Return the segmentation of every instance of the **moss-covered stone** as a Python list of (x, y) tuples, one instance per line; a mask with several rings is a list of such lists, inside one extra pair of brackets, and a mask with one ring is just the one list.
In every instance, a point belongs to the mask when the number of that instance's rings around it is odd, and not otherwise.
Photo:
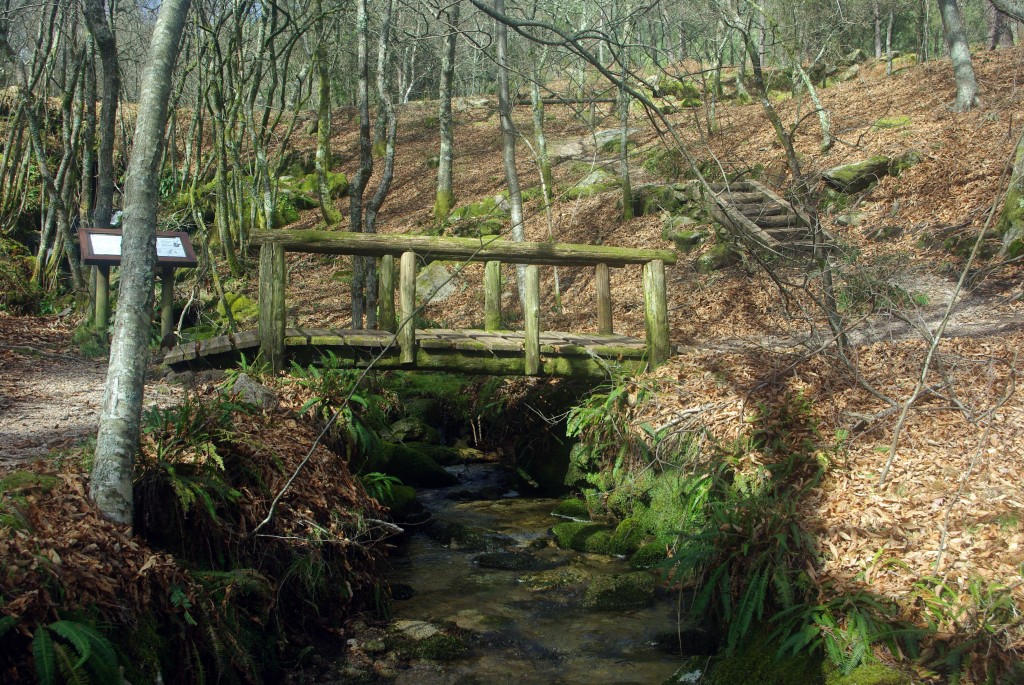
[(542, 566), (542, 562), (535, 556), (523, 552), (501, 551), (481, 554), (475, 558), (474, 562), (482, 568), (501, 570), (519, 571), (536, 570)]
[(501, 234), (505, 229), (510, 219), (510, 215), (507, 200), (503, 200), (502, 195), (487, 197), (477, 202), (462, 206), (451, 211), (445, 225), (448, 231), (458, 236), (476, 237)]
[(925, 158), (920, 151), (911, 149), (892, 159), (889, 164), (889, 175), (898, 176), (904, 171), (920, 163)]
[(436, 444), (418, 443), (412, 443), (407, 445), (414, 448), (428, 456), (439, 465), (444, 466), (452, 466), (463, 463), (465, 459), (462, 451), (459, 449)]
[(652, 89), (652, 94), (658, 97), (668, 96), (680, 100), (685, 100), (690, 99), (700, 101), (702, 96), (700, 88), (692, 81), (688, 79), (680, 79), (665, 75), (660, 78)]
[(440, 437), (437, 430), (418, 417), (409, 417), (398, 420), (384, 431), (389, 440), (404, 443), (422, 443), (436, 445), (440, 443)]
[(609, 527), (602, 524), (572, 521), (557, 524), (552, 527), (552, 532), (559, 547), (587, 553), (607, 554), (613, 530)]
[(421, 487), (442, 487), (457, 484), (457, 478), (448, 472), (422, 451), (408, 445), (391, 443), (384, 443), (382, 452), (374, 461), (373, 467), (362, 469), (366, 471), (380, 471), (396, 477), (408, 484)]
[[(230, 308), (233, 319), (237, 322), (243, 322), (258, 318), (259, 314), (259, 310), (258, 303), (243, 294), (228, 292), (224, 296)], [(226, 319), (226, 311), (223, 300), (218, 300), (216, 310), (219, 316)]]
[(621, 180), (617, 177), (602, 169), (595, 169), (579, 182), (564, 191), (563, 197), (570, 200), (590, 197), (617, 188), (621, 186)]
[(875, 121), (872, 126), (872, 130), (876, 131), (889, 129), (902, 128), (909, 126), (911, 122), (911, 118), (909, 116), (901, 115), (896, 116), (882, 117)]
[(689, 253), (704, 243), (710, 235), (708, 231), (701, 228), (697, 228), (698, 224), (696, 220), (688, 216), (669, 216), (664, 223), (662, 231), (662, 238), (671, 241), (680, 252)]
[(420, 658), (438, 661), (446, 661), (456, 659), (468, 651), (468, 647), (463, 639), (456, 636), (444, 634), (437, 634), (420, 641), (415, 647), (415, 654)]
[(588, 521), (590, 517), (590, 511), (587, 503), (583, 500), (575, 498), (570, 498), (561, 501), (552, 511), (552, 515), (559, 517), (572, 519), (578, 521)]
[(701, 682), (707, 685), (733, 685), (737, 683), (757, 683), (761, 685), (822, 685), (824, 680), (821, 658), (805, 653), (783, 657), (779, 657), (777, 644), (769, 641), (764, 635), (764, 631), (760, 631), (740, 645), (730, 655), (723, 655), (713, 658), (705, 678)]
[(889, 174), (890, 157), (879, 155), (860, 162), (834, 167), (823, 173), (823, 178), (828, 185), (844, 193), (850, 194), (865, 190)]
[(651, 542), (640, 546), (633, 554), (630, 559), (630, 565), (638, 569), (649, 569), (658, 566), (668, 558), (665, 544), (658, 542)]
[(718, 243), (712, 247), (697, 259), (694, 267), (697, 272), (705, 274), (709, 274), (726, 268), (739, 262), (739, 256), (728, 244), (722, 243)]
[(629, 517), (620, 522), (616, 527), (609, 540), (609, 553), (617, 555), (628, 555), (637, 550), (644, 540), (647, 532), (643, 522), (638, 518)]
[(691, 194), (689, 185), (671, 184), (640, 184), (632, 188), (632, 204), (634, 216), (642, 216), (661, 212), (676, 213), (684, 211), (694, 199)]
[(454, 549), (461, 549), (473, 552), (480, 552), (497, 551), (514, 544), (515, 540), (506, 535), (482, 528), (459, 523), (444, 522), (434, 519), (426, 528), (427, 535), (437, 541)]
[(648, 606), (654, 602), (655, 583), (652, 574), (642, 571), (610, 575), (599, 575), (594, 577), (584, 594), (581, 605), (585, 608), (598, 611), (620, 610)]

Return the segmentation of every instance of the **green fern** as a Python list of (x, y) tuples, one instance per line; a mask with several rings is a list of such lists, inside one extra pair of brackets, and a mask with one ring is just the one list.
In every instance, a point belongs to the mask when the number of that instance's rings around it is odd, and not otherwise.
[(121, 681), (117, 656), (111, 643), (93, 627), (80, 622), (65, 620), (60, 620), (45, 626), (38, 626), (33, 637), (32, 648), (38, 681), (43, 685), (57, 685), (59, 672), (65, 683), (99, 684), (116, 683)]
[(44, 626), (38, 626), (32, 641), (32, 649), (36, 671), (37, 679), (40, 685), (56, 685), (58, 673), (57, 660), (53, 640)]

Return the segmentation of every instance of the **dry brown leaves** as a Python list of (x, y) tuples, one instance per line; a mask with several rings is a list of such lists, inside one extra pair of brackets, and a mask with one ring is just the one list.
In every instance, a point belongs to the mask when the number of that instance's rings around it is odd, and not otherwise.
[[(54, 474), (59, 480), (51, 490), (36, 488), (19, 493), (25, 496), (24, 504), (13, 506), (26, 525), (25, 531), (0, 528), (0, 558), (4, 571), (0, 579), (0, 592), (6, 600), (2, 612), (18, 617), (22, 627), (57, 619), (57, 611), (98, 610), (105, 619), (125, 624), (134, 617), (156, 610), (167, 612), (179, 611), (170, 604), (171, 588), (176, 586), (189, 595), (192, 582), (173, 557), (151, 548), (124, 528), (105, 520), (88, 497), (86, 477), (78, 473), (63, 472)], [(32, 470), (45, 473), (43, 465), (36, 464)]]

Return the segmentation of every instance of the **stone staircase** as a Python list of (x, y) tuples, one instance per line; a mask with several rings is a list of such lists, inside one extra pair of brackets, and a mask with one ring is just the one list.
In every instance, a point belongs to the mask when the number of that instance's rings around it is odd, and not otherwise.
[[(794, 259), (805, 258), (814, 254), (816, 243), (809, 218), (781, 197), (759, 182), (752, 180), (741, 180), (723, 184), (711, 184), (712, 195), (706, 198), (710, 212), (714, 218), (734, 236), (749, 247), (772, 256), (778, 256)], [(818, 238), (818, 247), (828, 250), (832, 244), (832, 236), (821, 229)]]

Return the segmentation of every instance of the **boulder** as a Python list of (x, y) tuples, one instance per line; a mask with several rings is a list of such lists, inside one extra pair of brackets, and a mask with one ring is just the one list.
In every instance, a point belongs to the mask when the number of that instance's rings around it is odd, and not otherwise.
[(236, 378), (231, 389), (232, 393), (242, 402), (258, 406), (264, 411), (270, 412), (278, 406), (278, 398), (276, 393), (253, 379), (247, 373), (240, 373)]
[(829, 186), (847, 194), (859, 192), (867, 189), (884, 177), (889, 174), (889, 165), (892, 160), (888, 157), (879, 155), (860, 162), (834, 167), (823, 173), (823, 179)]
[(707, 274), (724, 269), (739, 262), (739, 256), (728, 244), (720, 243), (714, 246), (698, 258), (694, 266), (695, 270), (700, 273)]
[(616, 176), (602, 169), (595, 169), (580, 181), (565, 191), (564, 197), (568, 199), (577, 199), (590, 197), (621, 186), (621, 180)]
[(699, 227), (697, 220), (689, 216), (682, 215), (667, 217), (663, 225), (662, 234), (663, 239), (673, 242), (677, 250), (681, 252), (691, 252), (705, 242), (710, 235), (708, 231)]
[(676, 213), (688, 208), (688, 206), (694, 199), (688, 184), (663, 184), (650, 183), (637, 185), (632, 188), (633, 216), (642, 216), (660, 212)]
[(628, 573), (609, 575), (599, 575), (594, 577), (584, 593), (582, 604), (584, 608), (600, 611), (611, 611), (643, 607), (653, 604), (655, 597), (655, 579), (649, 572), (637, 571)]
[(911, 149), (892, 159), (889, 164), (889, 173), (894, 176), (898, 176), (904, 171), (918, 164), (923, 161), (924, 155), (920, 151)]
[(433, 262), (419, 270), (416, 280), (416, 297), (418, 306), (429, 302), (434, 303), (444, 302), (458, 291), (460, 279), (456, 278), (443, 262)]

